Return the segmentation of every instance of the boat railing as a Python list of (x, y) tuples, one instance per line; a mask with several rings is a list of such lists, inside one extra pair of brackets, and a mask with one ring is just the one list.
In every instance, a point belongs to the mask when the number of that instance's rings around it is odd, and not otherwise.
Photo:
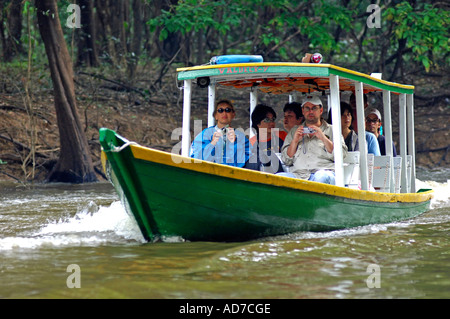
[[(367, 166), (369, 189), (379, 192), (396, 193), (401, 193), (401, 171), (403, 160), (401, 156), (394, 157), (388, 156), (375, 156), (372, 154), (367, 154)], [(353, 152), (349, 152), (344, 160), (344, 181), (345, 187), (356, 189), (360, 189), (361, 185), (360, 172), (361, 172), (360, 157), (360, 151), (355, 151)], [(407, 179), (408, 183), (406, 192), (411, 192), (411, 171), (412, 155), (407, 155)]]

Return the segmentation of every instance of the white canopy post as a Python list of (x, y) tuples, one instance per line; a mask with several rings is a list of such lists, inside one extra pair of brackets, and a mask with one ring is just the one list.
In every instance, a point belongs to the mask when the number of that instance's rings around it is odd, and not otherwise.
[(358, 142), (360, 153), (360, 166), (361, 190), (369, 190), (368, 164), (367, 150), (365, 134), (365, 123), (363, 91), (363, 82), (355, 82), (355, 96), (357, 116), (358, 136)]
[(333, 134), (334, 154), (335, 166), (335, 178), (336, 186), (344, 187), (343, 153), (341, 145), (342, 134), (341, 125), (340, 103), (339, 82), (339, 77), (336, 75), (330, 75), (330, 83), (331, 109), (333, 122), (332, 126)]
[(297, 100), (297, 93), (295, 90), (293, 93), (292, 91), (289, 95), (289, 103), (296, 102)]
[(216, 85), (212, 83), (208, 86), (208, 127), (214, 126), (215, 124), (215, 120), (213, 114), (215, 109), (216, 93)]
[(406, 93), (401, 93), (399, 99), (399, 116), (400, 130), (399, 134), (400, 138), (400, 153), (402, 157), (401, 178), (401, 193), (408, 193), (407, 166), (407, 136), (406, 113)]
[(383, 90), (383, 111), (384, 115), (382, 120), (385, 138), (386, 155), (391, 157), (391, 173), (390, 192), (393, 193), (395, 192), (394, 174), (393, 155), (393, 147), (392, 128), (391, 105), (391, 92), (387, 90)]
[(409, 181), (410, 185), (410, 193), (414, 193), (417, 191), (415, 181), (416, 177), (415, 172), (415, 148), (414, 115), (414, 94), (407, 94), (407, 118), (408, 124), (407, 122), (408, 128), (408, 154), (412, 156), (411, 167), (411, 180)]
[(191, 144), (190, 127), (191, 104), (192, 88), (192, 80), (184, 80), (184, 92), (183, 115), (182, 139), (182, 148), (181, 155), (187, 157), (189, 156), (190, 144)]
[(256, 88), (252, 88), (250, 94), (250, 138), (251, 138), (256, 135), (255, 134), (251, 128), (252, 128), (252, 123), (251, 116), (258, 102), (258, 93)]

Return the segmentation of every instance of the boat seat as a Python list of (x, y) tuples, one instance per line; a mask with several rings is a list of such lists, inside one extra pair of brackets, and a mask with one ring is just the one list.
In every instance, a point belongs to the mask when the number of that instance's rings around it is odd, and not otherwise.
[(374, 156), (373, 167), (373, 181), (372, 185), (377, 192), (390, 192), (391, 167), (392, 156)]
[(343, 162), (344, 168), (344, 185), (347, 187), (357, 189), (359, 188), (360, 180), (360, 151), (355, 151), (353, 152), (348, 152), (347, 156), (345, 157)]

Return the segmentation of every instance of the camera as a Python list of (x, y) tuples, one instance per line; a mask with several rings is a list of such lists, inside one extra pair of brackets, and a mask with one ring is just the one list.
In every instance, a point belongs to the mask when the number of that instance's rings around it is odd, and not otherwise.
[(228, 127), (229, 127), (228, 125), (226, 126), (225, 127), (220, 129), (221, 128), (216, 128), (216, 131), (222, 134), (223, 137), (227, 137), (226, 136), (228, 132)]
[(306, 134), (310, 134), (315, 133), (315, 130), (311, 128), (307, 127), (304, 127), (303, 129), (303, 133)]

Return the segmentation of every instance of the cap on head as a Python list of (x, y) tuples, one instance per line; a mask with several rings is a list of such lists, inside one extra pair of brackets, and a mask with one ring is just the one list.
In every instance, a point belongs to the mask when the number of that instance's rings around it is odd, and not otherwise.
[(321, 99), (317, 96), (307, 95), (309, 96), (306, 96), (302, 103), (302, 107), (308, 102), (314, 105), (319, 105), (323, 107), (323, 105)]
[(366, 119), (370, 114), (375, 114), (381, 122), (382, 116), (381, 118), (381, 114), (377, 109), (373, 108), (369, 108), (365, 110), (365, 115)]

